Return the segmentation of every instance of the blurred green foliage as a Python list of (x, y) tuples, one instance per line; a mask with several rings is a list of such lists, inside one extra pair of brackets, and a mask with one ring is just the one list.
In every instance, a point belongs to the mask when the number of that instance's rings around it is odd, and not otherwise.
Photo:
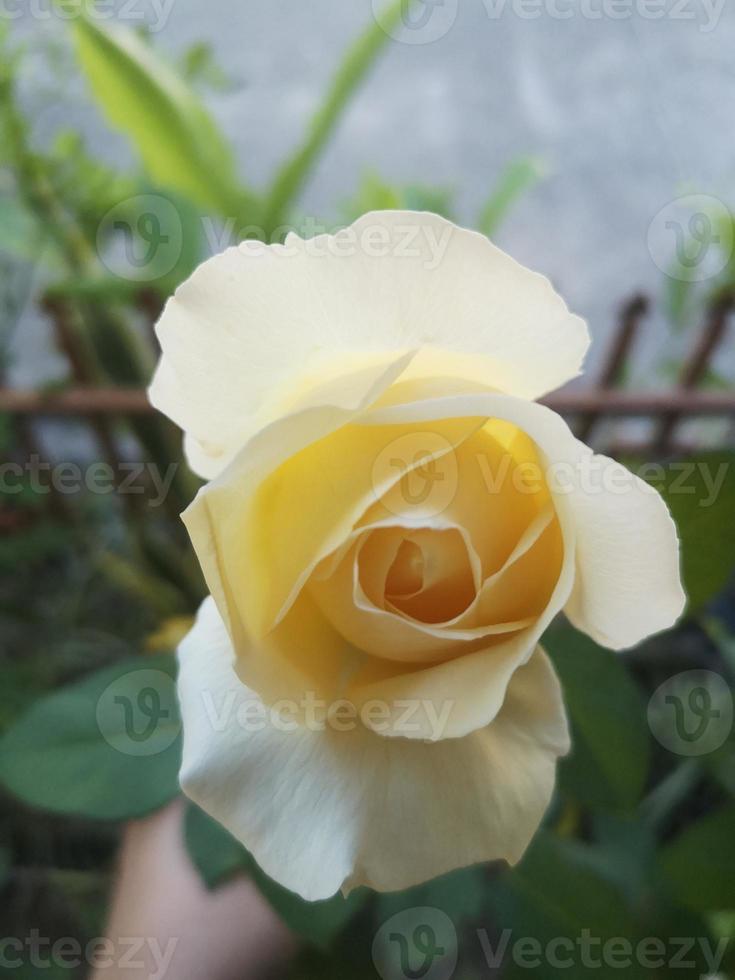
[[(735, 736), (707, 756), (682, 759), (659, 745), (646, 721), (647, 701), (658, 686), (680, 670), (707, 667), (733, 682), (735, 655), (732, 576), (735, 563), (733, 453), (693, 461), (727, 469), (723, 487), (708, 507), (708, 488), (696, 483), (691, 494), (675, 494), (671, 470), (661, 486), (679, 527), (690, 608), (682, 626), (620, 656), (600, 649), (567, 626), (555, 625), (546, 641), (563, 686), (574, 736), (574, 751), (560, 765), (557, 791), (542, 829), (518, 868), (482, 867), (461, 870), (398, 895), (355, 894), (309, 905), (268, 879), (238, 843), (193, 804), (186, 808), (183, 831), (191, 859), (210, 889), (244, 871), (307, 945), (294, 968), (294, 978), (374, 977), (370, 944), (380, 925), (403, 910), (426, 906), (446, 911), (459, 934), (459, 977), (488, 976), (481, 931), (495, 943), (504, 928), (541, 942), (591, 932), (600, 939), (697, 938), (686, 968), (595, 968), (596, 976), (700, 976), (708, 970), (701, 946), (731, 936), (735, 922)], [(29, 483), (0, 501), (0, 625), (3, 641), (0, 699), (0, 820), (7, 843), (0, 852), (0, 883), (9, 906), (42, 868), (43, 894), (34, 907), (48, 934), (98, 931), (117, 836), (116, 821), (150, 812), (176, 796), (180, 746), (175, 705), (165, 699), (166, 680), (175, 670), (170, 636), (196, 607), (204, 587), (177, 519), (197, 485), (182, 463), (179, 434), (163, 418), (97, 421), (90, 429), (97, 448), (106, 456), (120, 454), (123, 442), (160, 467), (176, 464), (176, 479), (165, 509), (112, 498), (40, 496)], [(37, 296), (70, 369), (65, 383), (145, 385), (157, 352), (148, 331), (166, 297), (206, 254), (204, 216), (219, 228), (254, 229), (271, 242), (299, 223), (299, 196), (356, 90), (388, 40), (384, 25), (398, 20), (404, 0), (392, 1), (380, 28), (374, 23), (349, 49), (304, 136), (264, 189), (240, 177), (231, 148), (196, 89), (228, 85), (205, 46), (195, 45), (173, 67), (139, 34), (83, 17), (71, 22), (74, 50), (91, 94), (111, 126), (127, 136), (136, 154), (137, 169), (119, 172), (95, 159), (75, 132), (62, 132), (48, 145), (39, 146), (17, 91), (25, 56), (0, 27), (0, 253), (9, 270), (3, 277), (0, 378), (8, 365), (10, 341), (38, 267), (43, 285)], [(122, 247), (146, 255), (151, 231), (137, 222), (136, 197), (151, 194), (170, 203), (180, 227), (181, 247), (172, 266), (142, 265), (139, 277), (116, 275), (111, 257)], [(419, 184), (398, 187), (368, 170), (350, 200), (341, 203), (338, 218), (347, 222), (368, 209), (427, 209), (453, 217), (452, 192)], [(515, 201), (542, 176), (542, 166), (525, 158), (508, 165), (477, 218), (478, 231), (493, 235)], [(151, 756), (132, 753), (123, 712), (126, 703), (165, 721), (157, 734), (171, 743)], [(36, 449), (33, 429), (4, 419), (0, 428), (2, 456), (21, 461)], [(668, 299), (675, 320), (700, 300), (678, 284)], [(133, 681), (140, 671), (153, 671), (161, 680), (141, 692)], [(546, 966), (542, 975), (582, 976), (588, 969)], [(528, 969), (506, 959), (503, 977), (523, 976)], [(0, 933), (22, 928), (7, 920)]]

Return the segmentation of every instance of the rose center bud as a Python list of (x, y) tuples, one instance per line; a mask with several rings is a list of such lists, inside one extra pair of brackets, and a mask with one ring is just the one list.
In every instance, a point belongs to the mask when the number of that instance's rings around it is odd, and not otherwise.
[(559, 577), (563, 552), (561, 532), (535, 444), (524, 432), (506, 421), (477, 419), (453, 444), (438, 442), (434, 432), (408, 431), (388, 445), (386, 456), (394, 470), (403, 460), (404, 472), (393, 477), (361, 515), (340, 548), (321, 563), (309, 583), (309, 591), (332, 626), (354, 647), (377, 658), (415, 664), (441, 662), (475, 650), (506, 644), (536, 621), (547, 605)]
[(385, 581), (384, 605), (422, 622), (437, 623), (451, 619), (464, 611), (472, 601), (476, 591), (467, 550), (461, 535), (457, 530), (418, 530), (406, 536), (400, 545)]
[(424, 557), (420, 547), (415, 541), (405, 538), (401, 543), (395, 558), (386, 577), (385, 588), (385, 598), (389, 600), (398, 601), (414, 596), (422, 590), (424, 578)]

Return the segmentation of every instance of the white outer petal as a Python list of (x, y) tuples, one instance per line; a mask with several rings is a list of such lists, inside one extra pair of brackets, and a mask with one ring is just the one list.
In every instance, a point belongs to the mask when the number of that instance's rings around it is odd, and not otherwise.
[[(319, 236), (305, 241), (292, 234), (283, 246), (244, 242), (203, 263), (168, 302), (156, 328), (163, 354), (150, 389), (151, 402), (187, 432), (192, 466), (209, 479), (253, 433), (283, 412), (305, 376), (335, 376), (360, 367), (363, 358), (377, 358), (388, 364), (398, 354), (421, 348), (413, 374), (436, 374), (436, 366), (492, 388), (534, 399), (578, 374), (589, 340), (584, 322), (570, 313), (547, 279), (524, 268), (476, 232), (467, 231), (431, 213), (371, 212), (334, 236)], [(317, 395), (310, 405), (321, 404)]]
[[(632, 647), (647, 636), (673, 625), (683, 611), (686, 599), (680, 579), (677, 529), (661, 496), (651, 487), (618, 463), (604, 456), (593, 455), (592, 464), (599, 476), (599, 484), (592, 493), (576, 488), (570, 501), (577, 531), (576, 576), (574, 587), (565, 610), (571, 622), (601, 645), (614, 649)], [(621, 488), (620, 494), (614, 490), (615, 485)]]
[(364, 729), (347, 732), (298, 730), (286, 732), (265, 723), (256, 731), (245, 730), (242, 712), (262, 703), (239, 680), (232, 669), (233, 651), (225, 628), (210, 598), (202, 604), (195, 626), (180, 647), (179, 693), (184, 725), (184, 749), (181, 780), (185, 792), (245, 844), (268, 875), (310, 901), (325, 898), (341, 888), (364, 884), (382, 891), (405, 888), (458, 867), (498, 858), (517, 862), (538, 826), (553, 790), (556, 758), (569, 750), (569, 736), (558, 682), (542, 650), (514, 675), (504, 707), (492, 725), (465, 738), (429, 744), (407, 739), (384, 739)]

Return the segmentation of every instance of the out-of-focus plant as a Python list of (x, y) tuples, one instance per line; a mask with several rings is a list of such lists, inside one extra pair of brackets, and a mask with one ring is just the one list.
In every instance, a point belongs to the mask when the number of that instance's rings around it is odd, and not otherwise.
[[(686, 496), (675, 492), (677, 469), (666, 470), (662, 485), (682, 535), (684, 577), (691, 602), (684, 626), (621, 656), (597, 649), (567, 626), (552, 631), (547, 643), (563, 683), (574, 734), (574, 752), (561, 764), (557, 792), (543, 830), (517, 869), (471, 868), (397, 895), (357, 894), (309, 906), (267, 879), (240, 845), (192, 804), (182, 827), (191, 859), (211, 889), (238, 872), (249, 873), (284, 920), (311, 943), (294, 970), (297, 977), (373, 977), (370, 943), (379, 925), (404, 909), (430, 906), (446, 911), (460, 934), (462, 977), (487, 977), (488, 963), (475, 927), (491, 927), (494, 946), (503, 927), (544, 944), (565, 937), (575, 943), (586, 930), (600, 941), (654, 939), (666, 944), (679, 935), (712, 942), (731, 934), (735, 894), (734, 855), (735, 735), (702, 757), (680, 758), (657, 742), (647, 721), (646, 697), (683, 665), (708, 666), (733, 683), (733, 606), (718, 600), (733, 574), (733, 455), (693, 460), (726, 475), (712, 503), (707, 485)], [(37, 146), (17, 92), (24, 57), (0, 28), (0, 254), (12, 258), (1, 286), (0, 377), (8, 362), (10, 337), (29, 290), (28, 270), (39, 268), (43, 304), (76, 384), (144, 386), (156, 354), (149, 329), (166, 297), (206, 254), (203, 219), (273, 241), (300, 224), (300, 195), (344, 113), (405, 9), (405, 0), (394, 0), (348, 51), (302, 139), (263, 189), (238, 174), (232, 149), (197, 93), (197, 86), (227, 84), (205, 47), (194, 46), (175, 68), (162, 59), (144, 36), (85, 17), (71, 22), (75, 53), (95, 100), (112, 126), (129, 137), (140, 169), (122, 172), (93, 158), (76, 133), (62, 131), (48, 146)], [(0, 811), (20, 852), (29, 848), (21, 826), (45, 813), (92, 822), (100, 852), (109, 856), (113, 836), (106, 824), (154, 810), (178, 794), (179, 720), (169, 685), (176, 668), (169, 649), (201, 595), (201, 584), (175, 517), (196, 489), (181, 459), (178, 435), (159, 417), (95, 422), (92, 433), (102, 454), (122, 454), (122, 436), (159, 467), (175, 464), (176, 479), (165, 509), (110, 507), (99, 500), (45, 506), (29, 485), (1, 503), (0, 576), (0, 628), (8, 644), (0, 695), (0, 782), (19, 808)], [(422, 185), (397, 186), (368, 171), (337, 217), (347, 221), (369, 209), (424, 208), (453, 217), (452, 192)], [(508, 165), (476, 219), (478, 230), (493, 235), (516, 199), (542, 175), (538, 163), (522, 159)], [(172, 230), (140, 221), (139, 197), (167, 201), (179, 226), (180, 247), (173, 262), (157, 267), (156, 239)], [(121, 705), (145, 707), (136, 723), (159, 717), (160, 752), (132, 755)], [(29, 433), (6, 422), (0, 429), (0, 452), (18, 460), (32, 450)], [(120, 248), (148, 257), (136, 274), (116, 275), (113, 257)], [(602, 964), (597, 977), (668, 976), (670, 967), (623, 969)], [(701, 975), (708, 969), (700, 944), (693, 944), (676, 976)], [(157, 696), (139, 701), (141, 670), (158, 678)], [(543, 976), (587, 976), (578, 959), (572, 968), (543, 967)], [(25, 859), (2, 851), (0, 873)], [(510, 959), (504, 978), (528, 972)]]
[[(681, 256), (677, 255), (665, 279), (663, 294), (663, 305), (674, 343), (688, 342), (693, 332), (701, 326), (702, 310), (714, 306), (725, 296), (735, 296), (735, 212), (727, 207), (724, 202), (713, 199), (712, 214), (704, 210), (689, 219), (693, 222), (689, 230), (692, 240), (689, 246), (702, 261), (714, 258), (713, 265), (720, 270), (716, 274), (699, 279), (682, 274)], [(726, 391), (732, 386), (732, 376), (709, 366), (701, 380), (702, 388)], [(661, 373), (669, 380), (676, 381), (680, 366), (679, 359), (670, 357), (661, 364)]]
[[(150, 376), (155, 354), (148, 332), (137, 330), (135, 320), (154, 318), (166, 297), (206, 254), (205, 230), (220, 225), (226, 236), (240, 231), (272, 241), (283, 237), (296, 221), (297, 199), (354, 94), (405, 12), (405, 0), (391, 0), (380, 20), (376, 19), (348, 50), (304, 136), (265, 188), (255, 189), (237, 174), (233, 150), (192, 86), (192, 80), (218, 77), (206, 47), (191, 47), (178, 71), (157, 54), (145, 37), (121, 26), (104, 24), (80, 8), (70, 24), (76, 55), (90, 90), (106, 119), (130, 139), (142, 166), (141, 174), (121, 173), (91, 157), (77, 133), (62, 131), (47, 148), (36, 147), (18, 98), (16, 80), (23, 67), (23, 51), (12, 47), (6, 31), (1, 34), (3, 65), (0, 75), (0, 125), (3, 133), (5, 192), (0, 195), (1, 251), (27, 261), (35, 257), (43, 263), (47, 281), (42, 300), (70, 366), (71, 381), (144, 387)], [(174, 552), (181, 535), (172, 525), (165, 534), (151, 530), (151, 522), (132, 511), (127, 522), (134, 563), (148, 565), (148, 575), (162, 575), (190, 608), (200, 596), (199, 578), (188, 553), (179, 560)], [(197, 489), (181, 458), (177, 434), (162, 418), (129, 418), (125, 426), (147, 457), (163, 467), (175, 466), (175, 478), (166, 504), (172, 522)], [(348, 211), (395, 205), (449, 212), (449, 193), (421, 187), (397, 189), (368, 178)], [(510, 168), (482, 214), (480, 222), (489, 233), (523, 186), (530, 184), (531, 165), (523, 162)], [(98, 419), (95, 426), (97, 441), (107, 458), (116, 456), (120, 428)], [(107, 574), (122, 572), (121, 560), (105, 554), (99, 563)], [(114, 254), (121, 249), (137, 258), (115, 275)], [(160, 246), (174, 240), (172, 262)], [(153, 201), (153, 213), (141, 213), (141, 202)], [(117, 575), (121, 587), (132, 582), (133, 575)]]
[[(257, 188), (238, 172), (232, 147), (196, 91), (204, 86), (222, 88), (228, 84), (205, 45), (191, 46), (175, 67), (160, 56), (143, 34), (105, 23), (79, 8), (69, 25), (75, 58), (107, 123), (129, 139), (138, 164), (129, 171), (98, 161), (75, 131), (62, 130), (40, 144), (18, 92), (29, 51), (13, 44), (5, 25), (0, 23), (0, 250), (9, 273), (3, 277), (0, 383), (10, 362), (10, 342), (32, 283), (69, 370), (61, 384), (144, 387), (157, 354), (150, 327), (166, 297), (207, 254), (206, 232), (254, 235), (273, 242), (299, 223), (299, 198), (341, 118), (406, 10), (406, 0), (390, 0), (385, 10), (349, 48), (303, 136), (264, 188)], [(11, 533), (0, 537), (0, 625), (9, 641), (0, 711), (0, 783), (26, 808), (84, 820), (118, 820), (146, 813), (176, 796), (180, 747), (175, 702), (158, 703), (166, 718), (161, 737), (170, 741), (161, 752), (142, 757), (125, 751), (126, 728), (119, 702), (104, 699), (111, 686), (134, 706), (140, 693), (134, 688), (141, 669), (165, 680), (176, 668), (166, 648), (200, 598), (202, 586), (176, 517), (197, 489), (182, 460), (178, 434), (162, 418), (92, 419), (89, 428), (100, 456), (112, 463), (126, 455), (151, 461), (162, 471), (173, 465), (175, 476), (164, 506), (153, 512), (129, 497), (110, 508), (109, 498), (40, 497), (26, 477), (21, 491), (1, 498), (0, 519)], [(364, 893), (310, 906), (268, 880), (238, 844), (194, 806), (188, 809), (184, 830), (193, 861), (210, 888), (237, 871), (247, 870), (287, 923), (324, 950), (368, 901)], [(347, 221), (368, 209), (400, 207), (451, 213), (450, 192), (424, 186), (397, 187), (368, 175), (338, 217)], [(528, 164), (509, 168), (479, 220), (490, 234), (523, 186), (531, 184)], [(20, 462), (39, 451), (33, 427), (5, 419), (0, 434), (3, 455)], [(56, 41), (46, 49), (50, 71), (68, 72), (68, 57)], [(10, 577), (22, 555), (27, 575)], [(115, 258), (121, 252), (134, 258), (119, 270)], [(175, 237), (173, 258), (161, 247)], [(153, 203), (152, 215), (141, 209), (140, 201)], [(45, 619), (55, 623), (51, 641)]]

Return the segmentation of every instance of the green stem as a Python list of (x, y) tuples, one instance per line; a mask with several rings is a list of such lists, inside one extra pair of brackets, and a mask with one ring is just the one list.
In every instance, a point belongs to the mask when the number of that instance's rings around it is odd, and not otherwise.
[(263, 229), (267, 241), (286, 222), (289, 210), (307, 179), (319, 155), (325, 147), (336, 125), (355, 91), (370, 70), (377, 56), (391, 37), (391, 31), (401, 20), (407, 0), (393, 0), (349, 49), (332, 82), (326, 98), (312, 119), (304, 143), (281, 168), (267, 193), (263, 215)]

